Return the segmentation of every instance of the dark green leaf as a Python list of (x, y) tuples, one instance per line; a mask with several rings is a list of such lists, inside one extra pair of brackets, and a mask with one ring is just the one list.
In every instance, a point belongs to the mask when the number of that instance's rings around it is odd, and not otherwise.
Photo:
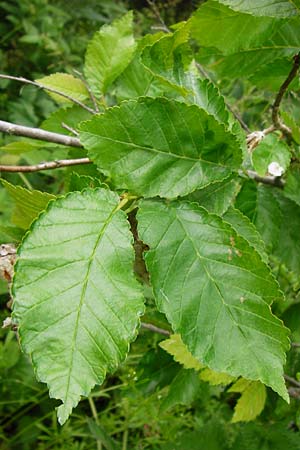
[(167, 204), (149, 200), (142, 203), (138, 217), (140, 238), (151, 247), (146, 254), (146, 262), (150, 275), (158, 308), (165, 313), (175, 332), (180, 333), (184, 342), (192, 354), (213, 370), (260, 381), (270, 386), (288, 401), (288, 397), (283, 377), (283, 365), (285, 361), (285, 352), (288, 348), (287, 330), (283, 327), (282, 322), (271, 313), (270, 304), (282, 295), (268, 268), (254, 249), (228, 224), (216, 216), (208, 214), (204, 209), (192, 204), (175, 202)]
[(142, 98), (137, 101), (123, 102), (120, 107), (111, 108), (105, 113), (95, 117), (90, 121), (82, 124), (80, 138), (90, 157), (106, 175), (110, 176), (118, 188), (125, 188), (136, 194), (143, 195), (149, 197), (158, 195), (164, 197), (172, 198), (190, 193), (197, 188), (204, 187), (213, 181), (221, 181), (238, 168), (241, 162), (241, 152), (240, 147), (234, 136), (229, 132), (210, 115), (193, 105), (189, 106), (178, 102), (161, 98)]

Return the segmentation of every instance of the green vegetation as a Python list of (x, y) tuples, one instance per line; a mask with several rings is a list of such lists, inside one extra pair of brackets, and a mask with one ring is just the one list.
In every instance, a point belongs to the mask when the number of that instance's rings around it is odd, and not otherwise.
[(0, 2), (4, 19), (1, 25), (0, 124), (0, 312), (4, 325), (0, 332), (0, 450), (76, 450), (121, 450), (138, 449), (169, 450), (295, 450), (300, 449), (300, 296), (300, 175), (299, 78), (300, 56), (300, 1), (259, 1), (211, 0), (195, 2), (81, 2), (73, 0), (67, 9), (62, 1)]

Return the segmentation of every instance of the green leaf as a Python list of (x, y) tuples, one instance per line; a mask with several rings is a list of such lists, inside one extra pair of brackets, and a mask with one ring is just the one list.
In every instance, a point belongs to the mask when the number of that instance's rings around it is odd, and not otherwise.
[[(212, 1), (208, 1), (200, 7), (192, 19), (191, 33), (202, 45), (199, 56), (202, 63), (218, 74), (219, 79), (243, 77), (249, 77), (257, 71), (264, 70), (264, 65), (272, 63), (280, 58), (288, 58), (292, 61), (293, 56), (300, 50), (300, 21), (299, 17), (283, 20), (278, 18), (256, 17), (246, 14), (235, 12), (225, 6)], [(208, 63), (204, 57), (209, 50), (209, 58)], [(286, 69), (286, 77), (289, 72), (289, 64)], [(203, 50), (203, 46), (210, 47)], [(214, 33), (217, 28), (219, 33)]]
[(268, 134), (263, 140), (254, 150), (252, 154), (252, 160), (253, 166), (255, 170), (259, 175), (263, 176), (267, 174), (269, 165), (273, 162), (276, 162), (282, 169), (284, 174), (290, 163), (291, 155), (289, 148), (286, 143), (281, 140), (277, 136), (273, 134)]
[(276, 192), (276, 198), (280, 206), (282, 214), (282, 220), (277, 245), (275, 249), (275, 253), (280, 259), (290, 270), (300, 274), (300, 260), (299, 256), (300, 252), (300, 241), (299, 237), (300, 221), (300, 206), (293, 201), (286, 198), (279, 192)]
[(221, 3), (228, 6), (233, 10), (245, 13), (252, 14), (256, 16), (284, 17), (282, 18), (288, 17), (299, 14), (300, 8), (291, 0), (250, 0), (217, 0)]
[(143, 355), (139, 364), (137, 372), (139, 373), (138, 378), (138, 383), (137, 385), (139, 389), (143, 394), (147, 395), (151, 394), (157, 390), (169, 385), (181, 368), (179, 364), (175, 362), (173, 358), (167, 353), (157, 346), (156, 348), (150, 350)]
[(190, 194), (189, 193), (188, 199), (196, 202), (201, 206), (202, 206), (210, 212), (220, 215), (224, 214), (234, 200), (239, 190), (239, 185), (237, 181), (234, 177), (230, 177), (220, 182), (212, 183), (208, 186), (200, 190), (197, 190)]
[(108, 88), (113, 82), (123, 71), (129, 64), (134, 54), (136, 46), (133, 34), (133, 13), (129, 12), (120, 19), (116, 20), (110, 25), (104, 25), (94, 36), (88, 45), (85, 60), (84, 72), (87, 80), (94, 94), (98, 97), (106, 93)]
[(51, 203), (45, 213), (41, 215), (33, 225), (19, 249), (13, 285), (14, 309), (13, 316), (19, 325), (21, 344), (24, 351), (31, 356), (39, 380), (48, 384), (51, 397), (62, 400), (63, 404), (58, 409), (58, 418), (61, 425), (65, 422), (82, 395), (88, 396), (93, 386), (102, 383), (107, 371), (114, 371), (119, 363), (124, 360), (129, 348), (129, 344), (135, 337), (140, 315), (143, 311), (143, 302), (140, 288), (133, 273), (134, 252), (132, 246), (132, 239), (125, 213), (121, 211), (118, 196), (111, 192), (101, 189), (69, 194)]
[[(293, 59), (289, 57), (279, 58), (274, 61), (270, 62), (266, 64), (262, 64), (261, 68), (258, 68), (250, 78), (250, 82), (261, 89), (270, 90), (277, 92), (287, 77), (287, 76), (293, 65)], [(290, 90), (299, 90), (299, 80), (297, 76), (289, 85), (288, 88)]]
[(169, 338), (165, 340), (161, 341), (159, 345), (166, 351), (173, 356), (175, 361), (183, 365), (185, 369), (190, 369), (201, 370), (203, 366), (198, 359), (197, 359), (191, 354), (186, 346), (183, 342), (179, 334), (174, 334)]
[(144, 49), (147, 45), (151, 45), (161, 38), (165, 34), (162, 32), (151, 35), (146, 35), (137, 42), (137, 48), (133, 58), (126, 68), (116, 80), (114, 92), (119, 101), (131, 99), (146, 95), (156, 97), (154, 96), (162, 95), (163, 91), (163, 86), (156, 80), (154, 76), (141, 62), (141, 55)]
[(237, 403), (234, 410), (234, 414), (232, 420), (233, 423), (243, 421), (245, 422), (253, 420), (261, 413), (265, 405), (266, 399), (266, 389), (264, 385), (258, 381), (250, 381), (243, 379), (239, 379), (227, 392), (237, 392), (242, 394)]
[(175, 361), (183, 365), (186, 370), (193, 369), (200, 372), (200, 379), (208, 382), (213, 385), (224, 384), (228, 384), (232, 382), (235, 378), (227, 374), (223, 373), (216, 372), (204, 366), (191, 354), (187, 347), (183, 342), (179, 334), (173, 334), (170, 338), (160, 342), (160, 346), (166, 351), (173, 356)]
[(34, 144), (30, 142), (28, 142), (24, 140), (25, 141), (14, 141), (0, 147), (0, 150), (6, 153), (8, 153), (14, 155), (20, 155), (24, 153), (32, 151), (40, 148), (40, 144)]
[(105, 447), (105, 449), (110, 450), (120, 450), (120, 446), (116, 443), (114, 439), (112, 439), (104, 428), (93, 420), (89, 418), (87, 418), (87, 422), (90, 430), (95, 439), (101, 442)]
[(300, 143), (300, 129), (299, 125), (296, 121), (295, 118), (286, 112), (285, 111), (281, 111), (281, 116), (285, 124), (290, 128), (292, 132), (292, 136), (295, 141), (299, 146)]
[(284, 186), (284, 191), (283, 191), (285, 196), (292, 200), (300, 206), (300, 166), (294, 164), (287, 173), (286, 182)]
[(100, 180), (96, 178), (86, 175), (80, 175), (74, 172), (70, 174), (67, 185), (68, 192), (78, 191), (82, 191), (86, 188), (91, 188), (104, 187)]
[(160, 407), (161, 413), (173, 407), (178, 404), (189, 405), (193, 402), (199, 393), (200, 389), (201, 383), (199, 376), (194, 370), (181, 369), (172, 382), (167, 396), (164, 399)]
[(80, 139), (84, 147), (88, 149), (88, 155), (103, 172), (110, 177), (118, 188), (125, 188), (136, 194), (149, 197), (158, 195), (164, 197), (172, 198), (190, 193), (197, 188), (204, 187), (213, 181), (221, 181), (238, 168), (241, 162), (241, 152), (240, 147), (234, 136), (229, 132), (211, 116), (194, 105), (190, 106), (171, 100), (160, 98), (142, 98), (137, 101), (124, 102), (118, 107), (111, 108), (104, 113), (81, 125)]
[(24, 188), (20, 186), (15, 186), (11, 184), (5, 180), (1, 180), (2, 185), (3, 185), (13, 200), (14, 204), (14, 208), (12, 214), (12, 223), (19, 227), (23, 229), (28, 229), (33, 220), (38, 216), (40, 212), (46, 208), (49, 201), (56, 198), (54, 195), (45, 192), (41, 192), (36, 190), (29, 190)]
[(199, 376), (202, 381), (205, 381), (212, 385), (225, 385), (225, 386), (233, 382), (236, 378), (229, 375), (225, 373), (220, 373), (212, 370), (208, 368), (206, 368), (201, 371)]
[[(83, 101), (90, 97), (87, 89), (83, 81), (69, 74), (61, 73), (56, 73), (49, 76), (44, 77), (36, 80), (37, 82), (45, 87), (53, 88), (79, 101)], [(58, 103), (66, 103), (73, 104), (73, 102), (65, 97), (59, 95), (48, 91), (49, 95)]]
[(232, 9), (215, 1), (209, 0), (199, 8), (192, 18), (191, 35), (203, 46), (214, 47), (220, 50), (225, 54), (231, 54), (243, 50), (262, 47), (262, 44), (271, 38), (272, 34), (276, 31), (276, 27), (281, 24), (280, 20), (268, 17), (255, 17), (249, 14), (245, 14), (233, 11)]
[(260, 255), (263, 261), (267, 263), (268, 261), (268, 257), (264, 243), (262, 239), (255, 226), (251, 222), (248, 217), (242, 214), (239, 210), (232, 207), (229, 207), (225, 214), (223, 215), (223, 219), (231, 225), (239, 235), (249, 242), (255, 249)]
[(75, 105), (74, 106), (65, 108), (61, 108), (50, 115), (47, 119), (43, 121), (40, 127), (45, 130), (54, 132), (62, 134), (72, 135), (73, 134), (61, 125), (65, 124), (72, 128), (76, 130), (80, 122), (87, 120), (91, 117), (90, 113), (79, 106)]
[(273, 188), (261, 185), (257, 185), (257, 183), (253, 181), (246, 181), (238, 195), (234, 206), (238, 209), (252, 221), (266, 245), (266, 248), (270, 251), (276, 247), (279, 238), (282, 216), (278, 202), (273, 194)]
[(149, 200), (142, 202), (138, 216), (139, 236), (150, 248), (145, 257), (158, 308), (165, 313), (175, 333), (179, 333), (193, 356), (212, 369), (216, 371), (263, 382), (289, 401), (283, 377), (283, 365), (285, 361), (285, 352), (289, 346), (287, 330), (279, 319), (272, 314), (270, 308), (272, 301), (282, 296), (270, 271), (258, 254), (230, 225), (196, 205), (183, 202), (165, 203)]
[(149, 70), (151, 74), (158, 78), (161, 82), (166, 84), (166, 86), (175, 88), (180, 93), (185, 95), (187, 92), (182, 79), (184, 69), (190, 65), (192, 58), (190, 48), (186, 43), (189, 38), (190, 26), (190, 22), (185, 22), (179, 26), (174, 33), (165, 35), (151, 46), (147, 46), (142, 53), (141, 60), (145, 67)]
[(218, 121), (228, 126), (229, 122), (230, 116), (225, 104), (224, 97), (220, 93), (217, 87), (213, 85), (211, 81), (207, 79), (202, 80), (191, 77), (189, 79), (191, 83), (190, 86), (192, 89), (194, 97), (192, 102), (202, 108), (210, 114), (214, 116)]

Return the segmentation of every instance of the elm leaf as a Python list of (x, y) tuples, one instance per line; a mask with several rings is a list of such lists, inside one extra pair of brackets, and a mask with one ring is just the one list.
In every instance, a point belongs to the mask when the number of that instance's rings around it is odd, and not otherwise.
[(123, 102), (119, 107), (110, 108), (104, 113), (81, 125), (80, 139), (83, 145), (88, 151), (89, 156), (102, 172), (109, 176), (118, 188), (126, 188), (135, 194), (147, 197), (158, 196), (172, 198), (188, 194), (197, 188), (205, 187), (212, 182), (223, 180), (240, 166), (242, 156), (242, 152), (236, 137), (212, 116), (195, 105), (187, 105), (176, 101), (163, 98), (154, 98), (143, 97), (136, 101)]
[(50, 203), (48, 208), (34, 223), (19, 249), (13, 284), (14, 307), (13, 316), (19, 327), (21, 346), (31, 357), (39, 380), (48, 384), (50, 396), (63, 401), (57, 411), (59, 423), (63, 424), (79, 401), (82, 395), (88, 396), (94, 385), (102, 383), (107, 371), (114, 371), (120, 362), (123, 361), (129, 349), (129, 344), (135, 337), (140, 315), (143, 311), (143, 302), (140, 288), (133, 274), (134, 252), (132, 246), (132, 239), (125, 213), (121, 211), (118, 195), (100, 188), (94, 190), (88, 189), (82, 192), (71, 193)]
[(270, 306), (274, 300), (283, 297), (268, 267), (249, 243), (237, 234), (229, 224), (195, 204), (183, 202), (170, 202), (166, 204), (153, 200), (143, 200), (138, 216), (139, 236), (150, 248), (145, 257), (158, 308), (165, 313), (175, 333), (179, 333), (192, 355), (205, 365), (216, 371), (263, 382), (281, 395), (285, 400), (289, 401), (283, 377), (283, 365), (285, 361), (285, 351), (289, 348), (288, 331), (279, 319), (272, 314)]

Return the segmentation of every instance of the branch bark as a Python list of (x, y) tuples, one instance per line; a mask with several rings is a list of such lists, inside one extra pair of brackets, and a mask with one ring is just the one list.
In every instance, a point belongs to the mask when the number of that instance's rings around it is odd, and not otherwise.
[(0, 120), (0, 132), (1, 132), (13, 135), (26, 137), (30, 138), (63, 145), (68, 146), (77, 147), (81, 148), (82, 146), (78, 138), (73, 137), (61, 134), (51, 132), (37, 128), (33, 128), (25, 126), (18, 125), (8, 122)]
[(164, 21), (156, 4), (154, 0), (147, 0), (147, 2), (149, 6), (153, 12), (156, 18), (161, 25), (160, 24), (160, 29), (166, 33), (170, 33), (171, 31), (167, 26)]
[(24, 84), (29, 84), (48, 91), (59, 95), (69, 100), (75, 104), (86, 110), (92, 114), (95, 114), (97, 111), (89, 107), (80, 101), (76, 99), (71, 96), (64, 93), (54, 88), (48, 87), (35, 81), (29, 80), (23, 77), (18, 77), (2, 74), (0, 74), (0, 79), (6, 79), (20, 82)]
[(160, 328), (152, 324), (148, 323), (141, 322), (141, 327), (143, 328), (151, 331), (157, 333), (167, 336), (169, 336), (171, 335), (170, 331), (169, 331), (165, 329)]
[(268, 185), (282, 188), (284, 185), (284, 181), (280, 178), (282, 177), (269, 176), (265, 176), (263, 177), (257, 174), (255, 171), (247, 170), (246, 173), (249, 177), (257, 182), (259, 182)]
[(17, 172), (26, 173), (42, 171), (77, 165), (87, 164), (91, 164), (93, 162), (88, 158), (79, 158), (77, 159), (73, 159), (59, 160), (46, 162), (42, 162), (38, 164), (34, 165), (0, 165), (0, 172)]
[(281, 121), (279, 110), (282, 99), (292, 81), (294, 80), (297, 75), (300, 65), (300, 53), (294, 56), (294, 63), (291, 70), (286, 79), (281, 86), (276, 97), (272, 107), (272, 120), (274, 125), (276, 129), (281, 130), (285, 134), (290, 137), (291, 135), (291, 130)]

